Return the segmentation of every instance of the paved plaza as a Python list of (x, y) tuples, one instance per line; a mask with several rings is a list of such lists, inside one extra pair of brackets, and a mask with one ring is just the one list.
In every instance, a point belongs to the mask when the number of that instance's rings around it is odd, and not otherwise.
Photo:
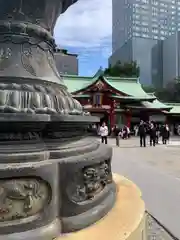
[(148, 143), (146, 148), (140, 148), (139, 145), (139, 139), (137, 138), (133, 138), (131, 139), (125, 140), (121, 140), (120, 144), (120, 148), (115, 147), (115, 140), (113, 139), (109, 139), (109, 144), (114, 147), (113, 163), (114, 163), (116, 167), (116, 164), (118, 164), (117, 158), (121, 158), (129, 160), (137, 161), (137, 164), (146, 164), (153, 167), (157, 169), (158, 167), (159, 171), (168, 173), (174, 176), (175, 177), (180, 178), (180, 139), (173, 139), (166, 145), (162, 145), (161, 143), (155, 147), (150, 147)]
[(109, 139), (108, 144), (113, 147), (113, 155), (112, 164), (113, 172), (115, 172), (123, 175), (134, 181), (140, 188), (142, 192), (146, 205), (147, 210), (156, 218), (177, 237), (180, 238), (180, 229), (179, 225), (180, 215), (180, 139), (174, 137), (167, 146), (160, 144), (155, 147), (151, 147), (147, 145), (147, 148), (139, 148), (139, 138), (132, 138), (127, 140), (121, 140), (119, 148), (115, 146), (115, 139)]

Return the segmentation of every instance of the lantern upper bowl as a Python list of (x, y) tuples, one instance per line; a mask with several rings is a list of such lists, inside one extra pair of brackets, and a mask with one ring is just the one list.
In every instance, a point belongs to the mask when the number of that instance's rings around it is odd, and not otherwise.
[(29, 23), (38, 25), (43, 28), (52, 33), (57, 19), (60, 14), (66, 11), (67, 8), (71, 5), (77, 1), (78, 0), (0, 0), (0, 22), (8, 21), (11, 22), (18, 22)]

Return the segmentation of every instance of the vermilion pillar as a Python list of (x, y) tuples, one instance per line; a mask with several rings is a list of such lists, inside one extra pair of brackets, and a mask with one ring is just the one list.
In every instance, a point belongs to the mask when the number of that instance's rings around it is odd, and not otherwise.
[(112, 110), (110, 112), (110, 122), (111, 128), (114, 127), (115, 123), (116, 123), (115, 112), (116, 111)]
[(128, 110), (126, 114), (126, 126), (130, 128), (131, 126), (132, 115), (131, 111)]
[(115, 108), (116, 104), (114, 100), (113, 100), (111, 104), (110, 115), (110, 122), (111, 128), (115, 126), (114, 125), (116, 124), (116, 121)]

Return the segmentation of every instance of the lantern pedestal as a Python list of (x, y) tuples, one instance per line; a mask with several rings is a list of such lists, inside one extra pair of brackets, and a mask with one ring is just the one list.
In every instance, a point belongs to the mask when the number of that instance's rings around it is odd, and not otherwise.
[(56, 240), (85, 240), (83, 239), (90, 240), (99, 240), (100, 237), (104, 240), (110, 240), (108, 239), (115, 240), (143, 240), (147, 239), (145, 222), (146, 216), (145, 211), (145, 207), (144, 203), (141, 198), (141, 193), (139, 189), (132, 182), (125, 178), (121, 176), (114, 174), (113, 178), (116, 185), (116, 199), (115, 203), (113, 207), (106, 216), (92, 225), (87, 228), (77, 232), (65, 235), (66, 236), (61, 236)]

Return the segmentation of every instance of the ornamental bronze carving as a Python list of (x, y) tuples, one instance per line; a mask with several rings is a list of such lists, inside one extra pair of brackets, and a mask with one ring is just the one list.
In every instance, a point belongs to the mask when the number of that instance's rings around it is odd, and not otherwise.
[(11, 48), (7, 46), (8, 47), (4, 47), (0, 48), (0, 71), (4, 70), (5, 68), (9, 67), (11, 59), (10, 61), (10, 57), (12, 56), (12, 52)]
[(74, 114), (74, 115), (82, 113), (82, 107), (78, 101), (72, 98), (70, 94), (65, 95), (65, 91), (59, 88), (54, 86), (54, 88), (50, 85), (46, 85), (36, 84), (34, 85), (30, 84), (26, 84), (8, 83), (0, 82), (0, 112), (17, 113), (38, 113), (53, 114), (57, 113), (64, 114)]
[(106, 185), (112, 183), (112, 176), (110, 166), (108, 161), (105, 161), (99, 164), (89, 166), (84, 168), (81, 173), (77, 174), (73, 181), (70, 185), (67, 190), (69, 197), (75, 202), (81, 202), (86, 201), (92, 199), (103, 190)]
[(96, 194), (100, 193), (106, 185), (112, 181), (111, 171), (110, 171), (109, 167), (108, 162), (103, 162), (98, 165), (90, 167), (85, 168), (83, 171), (83, 177), (87, 195), (88, 200), (89, 199), (93, 198)]
[(0, 222), (9, 221), (17, 219), (25, 218), (31, 216), (32, 216), (43, 210), (45, 206), (49, 202), (51, 193), (46, 183), (40, 180), (33, 179), (29, 178), (30, 179), (0, 180)]

